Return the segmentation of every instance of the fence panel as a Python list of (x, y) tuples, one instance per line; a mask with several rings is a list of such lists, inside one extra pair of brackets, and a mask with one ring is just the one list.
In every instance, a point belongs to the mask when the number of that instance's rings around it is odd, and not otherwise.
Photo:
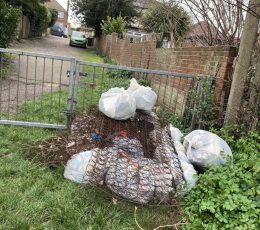
[(70, 80), (67, 76), (67, 72), (73, 70), (75, 63), (75, 59), (71, 58), (34, 53), (14, 50), (0, 49), (0, 124), (8, 124), (40, 127), (53, 128), (66, 128), (66, 115), (68, 108), (69, 84), (72, 84), (74, 76), (72, 73)]

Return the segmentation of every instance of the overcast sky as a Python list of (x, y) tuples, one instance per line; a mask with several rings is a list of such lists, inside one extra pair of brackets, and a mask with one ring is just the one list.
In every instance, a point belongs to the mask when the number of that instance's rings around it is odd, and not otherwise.
[(67, 0), (57, 0), (57, 2), (59, 2), (66, 10), (67, 8)]

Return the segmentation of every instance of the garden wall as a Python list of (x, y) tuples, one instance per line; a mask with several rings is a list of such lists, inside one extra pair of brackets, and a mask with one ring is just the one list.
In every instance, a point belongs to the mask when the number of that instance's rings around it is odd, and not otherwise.
[[(139, 67), (158, 70), (164, 70), (182, 73), (190, 73), (200, 76), (212, 76), (215, 80), (215, 93), (220, 114), (223, 115), (228, 98), (231, 84), (232, 68), (234, 59), (237, 55), (237, 49), (234, 47), (226, 46), (204, 47), (185, 47), (169, 49), (157, 48), (157, 41), (149, 41), (137, 43), (132, 43), (127, 39), (119, 39), (116, 33), (108, 36), (103, 36), (96, 41), (96, 46), (101, 54), (106, 55), (117, 62), (119, 64), (134, 67)], [(165, 81), (166, 94), (172, 94), (172, 87), (177, 84), (174, 82)], [(182, 82), (182, 85), (187, 83), (188, 88), (189, 86), (188, 82)]]

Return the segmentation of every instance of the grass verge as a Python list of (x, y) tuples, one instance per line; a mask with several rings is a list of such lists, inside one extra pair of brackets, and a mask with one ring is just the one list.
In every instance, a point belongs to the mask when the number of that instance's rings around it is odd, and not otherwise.
[[(57, 135), (58, 131), (54, 130), (8, 126), (0, 126), (0, 216), (0, 229), (86, 229), (90, 230), (103, 229), (101, 230), (110, 229), (116, 230), (129, 229), (138, 229), (134, 219), (134, 213), (135, 205), (120, 199), (116, 202), (112, 200), (112, 195), (104, 192), (96, 188), (87, 188), (71, 182), (63, 178), (64, 167), (60, 166), (57, 170), (53, 171), (46, 165), (27, 160), (25, 156), (28, 152), (29, 147), (38, 141)], [(176, 206), (138, 206), (137, 218), (140, 225), (146, 229), (152, 229), (160, 225), (173, 223), (179, 215), (176, 211)], [(81, 52), (81, 58), (88, 61), (101, 62), (103, 60), (92, 51)], [(95, 90), (94, 99), (99, 95)], [(110, 82), (106, 82), (108, 87)]]

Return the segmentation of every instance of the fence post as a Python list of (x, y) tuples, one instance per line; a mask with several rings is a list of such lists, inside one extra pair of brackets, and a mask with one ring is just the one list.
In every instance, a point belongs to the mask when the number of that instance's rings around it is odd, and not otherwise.
[(76, 61), (75, 64), (75, 73), (74, 80), (75, 84), (74, 82), (73, 97), (73, 101), (72, 108), (73, 114), (75, 114), (77, 109), (77, 100), (78, 90), (79, 78), (80, 66), (79, 61)]
[(70, 65), (69, 82), (69, 88), (67, 104), (67, 121), (66, 125), (68, 129), (70, 128), (74, 115), (73, 106), (74, 96), (73, 98), (74, 92), (75, 77), (76, 71), (76, 59), (72, 59), (74, 60), (71, 60)]

